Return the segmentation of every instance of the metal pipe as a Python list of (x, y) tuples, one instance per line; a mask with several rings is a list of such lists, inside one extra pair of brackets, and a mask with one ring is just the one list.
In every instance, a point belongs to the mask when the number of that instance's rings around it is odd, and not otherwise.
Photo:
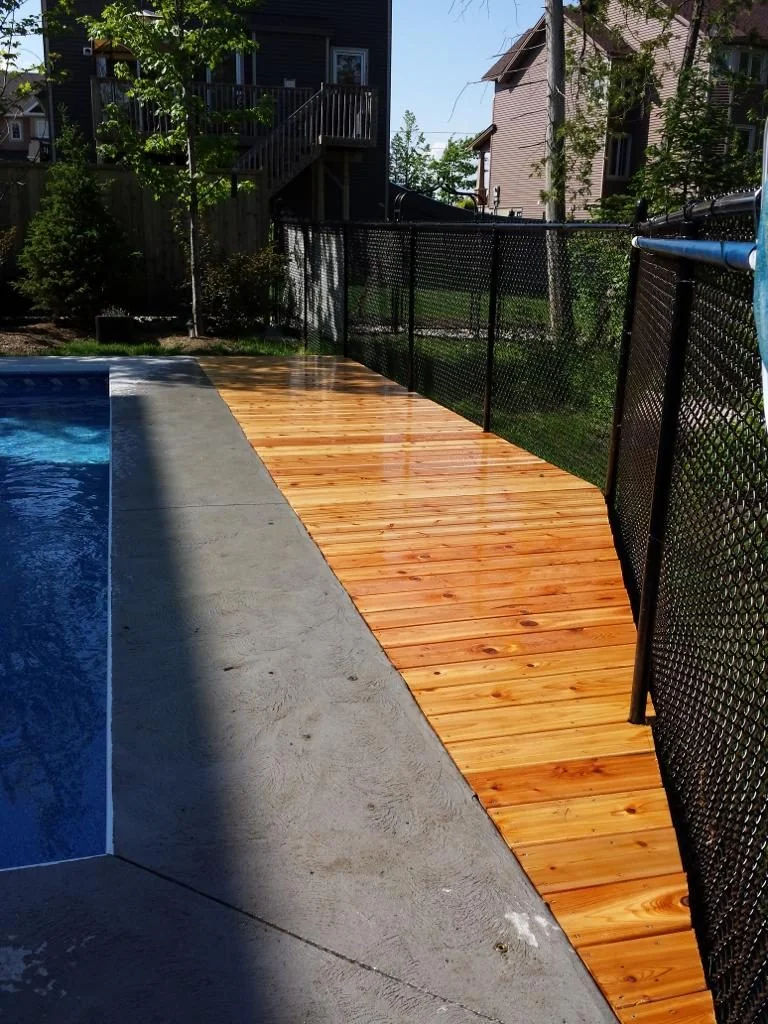
[(409, 297), (408, 320), (408, 391), (412, 393), (415, 389), (415, 298), (416, 276), (417, 239), (416, 228), (409, 226)]
[[(635, 229), (635, 225), (627, 223), (583, 222), (570, 221), (559, 224), (542, 221), (520, 221), (516, 219), (496, 219), (493, 223), (470, 221), (443, 222), (429, 221), (408, 221), (421, 231), (469, 233), (498, 230), (503, 233), (541, 233), (554, 229), (560, 231), (593, 232), (629, 232)], [(404, 224), (392, 221), (354, 221), (355, 228), (366, 228), (381, 231), (393, 231), (404, 230)], [(325, 221), (316, 226), (320, 229), (331, 229), (339, 227), (344, 221)], [(302, 219), (286, 219), (285, 223), (303, 224)]]
[(634, 236), (632, 240), (632, 247), (658, 255), (683, 258), (696, 262), (747, 272), (754, 270), (756, 247), (754, 242), (704, 241), (685, 239), (663, 239)]
[(699, 221), (708, 217), (719, 217), (736, 216), (753, 213), (754, 208), (756, 192), (752, 190), (719, 197), (715, 199), (695, 202), (680, 210), (656, 216), (640, 225), (642, 232), (650, 231), (670, 225)]
[(684, 257), (679, 262), (667, 361), (664, 380), (664, 388), (649, 526), (649, 531), (638, 616), (637, 637), (629, 720), (633, 724), (645, 724), (652, 663), (652, 646), (656, 620), (662, 563), (663, 547), (683, 386), (685, 360), (690, 330), (690, 322), (693, 294), (694, 265)]
[(309, 225), (305, 224), (303, 227), (303, 338), (304, 350), (306, 351), (308, 347), (308, 293), (309, 271), (308, 263), (309, 255)]
[(349, 270), (350, 262), (349, 225), (345, 223), (342, 229), (343, 261), (343, 311), (342, 334), (342, 353), (344, 358), (348, 358), (349, 336)]
[(492, 395), (493, 389), (494, 351), (497, 327), (498, 278), (499, 258), (499, 236), (498, 229), (494, 228), (492, 234), (489, 291), (489, 306), (488, 329), (486, 360), (486, 378), (484, 400), (483, 430), (490, 433), (491, 427)]

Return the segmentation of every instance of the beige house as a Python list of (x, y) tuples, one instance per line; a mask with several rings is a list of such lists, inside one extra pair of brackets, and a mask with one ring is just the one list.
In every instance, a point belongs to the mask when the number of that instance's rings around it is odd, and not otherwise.
[[(473, 141), (472, 147), (478, 155), (478, 190), (490, 209), (496, 208), (500, 216), (542, 219), (545, 210), (541, 197), (543, 178), (535, 169), (544, 160), (547, 113), (545, 27), (543, 16), (484, 74), (484, 80), (494, 83), (493, 123)], [(660, 139), (661, 116), (657, 102), (632, 110), (619, 131), (607, 132), (592, 166), (588, 194), (577, 199), (569, 198), (569, 214), (579, 217), (587, 214), (590, 206), (602, 198), (621, 192), (643, 161), (646, 147)], [(609, 9), (610, 30), (592, 32), (586, 43), (612, 63), (638, 50), (642, 42), (660, 35), (660, 23), (628, 14), (622, 5), (614, 2)], [(768, 47), (754, 44), (755, 36), (768, 40), (768, 5), (762, 4), (745, 16), (737, 28), (729, 58), (732, 68), (750, 76), (761, 92), (768, 83)], [(658, 99), (663, 100), (673, 93), (690, 23), (681, 12), (673, 17), (668, 47), (659, 54), (660, 86)], [(744, 117), (745, 103), (736, 104), (730, 87), (715, 85), (715, 100), (729, 104), (734, 124), (743, 132), (744, 144), (752, 151), (761, 143), (754, 126), (739, 123)], [(566, 30), (572, 44), (582, 46), (582, 31), (577, 11), (566, 10)], [(574, 112), (575, 97), (566, 95), (567, 114)], [(576, 190), (576, 182), (569, 182), (569, 196)]]
[[(48, 116), (43, 103), (43, 76), (34, 74), (23, 74), (8, 82), (7, 88), (3, 95), (3, 107), (8, 110), (6, 116), (0, 116), (0, 160), (22, 160), (39, 161), (49, 159), (49, 127)], [(23, 84), (32, 86), (36, 91), (25, 95), (18, 87)]]

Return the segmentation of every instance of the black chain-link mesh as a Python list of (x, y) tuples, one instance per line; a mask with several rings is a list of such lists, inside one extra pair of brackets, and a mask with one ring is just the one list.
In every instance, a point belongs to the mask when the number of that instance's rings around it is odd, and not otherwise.
[(626, 293), (629, 258), (629, 233), (611, 231), (529, 231), (503, 235), (500, 239), (498, 326), (495, 354), (492, 430), (555, 464), (602, 486), (606, 475)]
[(415, 390), (477, 423), (482, 423), (485, 385), (488, 330), (491, 234), (482, 229), (458, 233), (446, 227), (439, 230), (421, 229), (417, 233), (415, 283)]
[[(766, 1024), (768, 1020), (768, 589), (768, 438), (763, 420), (759, 365), (748, 275), (698, 265), (667, 516), (650, 666), (657, 748), (689, 874), (692, 911), (721, 1024)], [(492, 425), (499, 434), (600, 485), (605, 474), (628, 265), (629, 233), (572, 229), (556, 232), (527, 228), (499, 230)], [(486, 375), (494, 228), (348, 226), (348, 355), (403, 384), (409, 382), (409, 291), (413, 283), (415, 388), (481, 423)], [(642, 587), (668, 359), (673, 330), (679, 264), (644, 253), (640, 258), (612, 512), (627, 579), (635, 602)], [(343, 341), (343, 234), (311, 245), (312, 278), (307, 317), (308, 333)], [(302, 227), (283, 235), (291, 264), (285, 315), (291, 324), (302, 326)], [(751, 215), (698, 221), (699, 238), (753, 239)], [(679, 221), (658, 233), (673, 237), (688, 229)]]
[(404, 385), (408, 384), (408, 289), (410, 252), (407, 232), (383, 226), (379, 227), (354, 227), (349, 230), (349, 330), (348, 355), (376, 371)]
[(692, 316), (665, 533), (657, 615), (652, 648), (652, 693), (657, 716), (654, 731), (665, 778), (677, 810), (692, 890), (692, 903), (721, 1023), (754, 1024), (768, 1020), (768, 761), (768, 439), (763, 414), (758, 350), (751, 307), (753, 285), (748, 275), (697, 265)]
[(653, 492), (665, 379), (671, 337), (678, 264), (643, 253), (640, 260), (630, 354), (627, 370), (625, 400), (618, 460), (614, 514), (625, 557), (625, 572), (633, 602), (636, 606), (642, 586)]
[[(348, 244), (347, 355), (404, 385), (409, 383), (409, 314), (413, 284), (413, 388), (477, 423), (483, 422), (487, 367), (494, 227), (382, 225), (350, 225), (346, 230), (296, 225), (283, 226), (284, 247), (289, 256), (290, 282), (286, 297), (288, 322), (303, 331), (303, 232), (308, 239), (307, 328), (308, 351), (337, 353), (343, 350), (343, 285), (344, 237)], [(495, 432), (601, 487), (605, 480), (627, 278), (629, 232), (593, 230), (548, 233), (538, 226), (528, 229), (498, 230), (497, 295), (491, 427)]]

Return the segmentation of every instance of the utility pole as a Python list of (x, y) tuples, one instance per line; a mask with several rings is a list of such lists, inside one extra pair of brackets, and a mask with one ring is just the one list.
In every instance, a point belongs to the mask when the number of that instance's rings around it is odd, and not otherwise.
[(545, 15), (547, 61), (547, 125), (545, 163), (546, 221), (561, 222), (565, 220), (565, 160), (563, 130), (565, 122), (565, 50), (563, 0), (546, 0)]

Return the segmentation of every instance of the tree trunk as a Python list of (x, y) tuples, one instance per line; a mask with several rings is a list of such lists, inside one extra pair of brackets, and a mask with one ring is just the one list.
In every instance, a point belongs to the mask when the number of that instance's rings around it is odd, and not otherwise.
[[(564, 132), (565, 118), (565, 50), (563, 0), (547, 0), (545, 10), (547, 61), (547, 124), (545, 156), (546, 221), (561, 223), (566, 219), (566, 186)], [(553, 231), (546, 231), (546, 240), (550, 319), (551, 330), (555, 343), (568, 333), (571, 322), (564, 237)]]
[(202, 324), (200, 305), (201, 286), (200, 281), (199, 248), (199, 205), (196, 152), (194, 128), (189, 114), (187, 120), (187, 167), (189, 178), (189, 203), (188, 207), (189, 249), (191, 291), (191, 332), (193, 337), (200, 337)]
[(695, 61), (698, 42), (702, 24), (704, 12), (704, 0), (695, 0), (689, 24), (684, 53), (681, 66), (681, 72), (686, 71), (692, 67)]
[(562, 222), (565, 218), (565, 160), (563, 131), (565, 123), (565, 50), (563, 5), (562, 0), (546, 0), (547, 91), (547, 121), (545, 165), (546, 217), (547, 221)]

